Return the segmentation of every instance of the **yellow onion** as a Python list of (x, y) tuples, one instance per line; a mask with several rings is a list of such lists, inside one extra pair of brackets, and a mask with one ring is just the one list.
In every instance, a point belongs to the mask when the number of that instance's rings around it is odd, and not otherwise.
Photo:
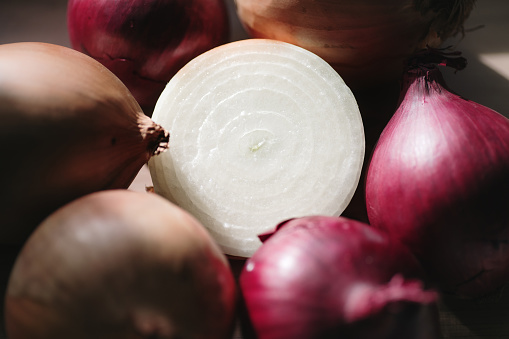
[(132, 95), (122, 82), (101, 64), (88, 56), (66, 47), (44, 43), (23, 42), (0, 45), (0, 149), (3, 159), (0, 169), (0, 183), (2, 188), (0, 194), (0, 243), (21, 243), (44, 218), (60, 206), (78, 197), (95, 191), (113, 188), (127, 188), (150, 157), (167, 148), (169, 134), (145, 115)]
[(407, 57), (426, 46), (438, 47), (446, 39), (463, 31), (462, 26), (472, 9), (475, 0), (453, 0), (441, 1), (419, 0), (355, 0), (351, 1), (337, 0), (235, 0), (239, 18), (251, 37), (275, 39), (291, 43), (312, 51), (330, 63), (352, 89), (368, 87), (394, 79), (399, 80), (403, 73), (404, 62)]
[(162, 338), (228, 339), (233, 329), (236, 292), (235, 282), (225, 257), (202, 226), (187, 213), (155, 194), (121, 190), (112, 190), (93, 193), (71, 202), (50, 215), (30, 237), (17, 258), (7, 288), (5, 309), (7, 333), (10, 339), (121, 339)]

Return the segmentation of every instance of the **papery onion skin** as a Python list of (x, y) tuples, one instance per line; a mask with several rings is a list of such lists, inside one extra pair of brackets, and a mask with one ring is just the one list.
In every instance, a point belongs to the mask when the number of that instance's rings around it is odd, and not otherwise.
[(0, 152), (4, 159), (0, 171), (2, 189), (0, 195), (0, 243), (21, 244), (35, 227), (48, 215), (62, 205), (80, 196), (96, 191), (111, 188), (127, 188), (150, 157), (163, 151), (168, 147), (169, 134), (144, 114), (136, 101), (121, 81), (97, 61), (70, 48), (45, 43), (23, 42), (0, 45)]
[(494, 292), (509, 282), (509, 247), (507, 243), (509, 235), (509, 120), (502, 115), (484, 106), (461, 97), (448, 89), (438, 67), (425, 65), (411, 70), (407, 74), (399, 108), (383, 132), (372, 156), (366, 180), (366, 201), (370, 224), (386, 231), (407, 245), (418, 257), (433, 279), (438, 282), (443, 291), (463, 297), (476, 297)]
[(97, 59), (120, 78), (131, 91), (148, 116), (165, 85), (175, 73), (191, 59), (207, 50), (227, 42), (229, 35), (229, 20), (225, 3), (221, 0), (126, 0), (122, 1), (100, 0), (69, 0), (67, 16), (69, 35), (72, 47)]
[(363, 223), (341, 217), (310, 216), (291, 220), (281, 224), (273, 234), (260, 236), (264, 243), (252, 257), (248, 259), (240, 276), (241, 293), (247, 319), (243, 322), (246, 335), (261, 339), (292, 338), (438, 338), (437, 294), (434, 290), (425, 288), (421, 267), (413, 255), (399, 242), (391, 240), (386, 234)]
[(11, 339), (116, 338), (183, 338), (222, 339), (230, 338), (233, 330), (236, 298), (236, 286), (227, 260), (204, 228), (189, 214), (155, 194), (123, 190), (111, 190), (91, 194), (76, 200), (58, 210), (45, 220), (27, 241), (16, 261), (9, 280), (5, 308), (7, 334)]
[(412, 0), (387, 0), (383, 1), (371, 0), (358, 1), (274, 0), (236, 0), (238, 17), (251, 37), (275, 39), (295, 44), (309, 50), (322, 57), (333, 66), (353, 90), (370, 87), (400, 79), (404, 70), (404, 63), (407, 57), (426, 46), (439, 47), (444, 40), (463, 31), (463, 24), (473, 8), (475, 1), (471, 0), (430, 1)]

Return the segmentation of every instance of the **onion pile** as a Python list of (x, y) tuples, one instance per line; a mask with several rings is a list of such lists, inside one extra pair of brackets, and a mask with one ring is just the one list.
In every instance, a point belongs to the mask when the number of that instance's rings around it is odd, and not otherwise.
[(373, 154), (366, 179), (366, 198), (369, 221), (375, 227), (383, 229), (409, 246), (445, 292), (466, 297), (474, 297), (492, 293), (509, 282), (509, 119), (491, 109), (461, 97), (448, 89), (436, 64), (446, 64), (456, 67), (464, 58), (444, 55), (437, 58), (436, 51), (430, 50), (417, 55), (406, 77), (401, 104), (382, 134)]
[(274, 233), (261, 235), (264, 243), (254, 255), (248, 259), (240, 276), (240, 286), (246, 317), (243, 322), (245, 334), (259, 339), (296, 338), (302, 339), (329, 338), (382, 338), (386, 339), (439, 338), (437, 306), (437, 293), (425, 286), (420, 265), (408, 249), (382, 232), (366, 224), (342, 217), (311, 216), (290, 220), (279, 225)]
[(144, 338), (173, 338), (230, 339), (233, 330), (236, 300), (236, 286), (226, 258), (203, 227), (187, 213), (157, 195), (126, 190), (112, 190), (93, 193), (67, 204), (47, 218), (27, 241), (15, 263), (7, 288), (5, 310), (7, 334), (10, 339), (44, 339), (67, 338), (79, 339)]
[(227, 10), (223, 0), (89, 0), (69, 0), (67, 16), (69, 35), (72, 47), (97, 59), (121, 79), (131, 91), (142, 107), (147, 115), (150, 115), (154, 105), (169, 79), (183, 66), (194, 57), (212, 48), (227, 42), (229, 35), (229, 20)]
[(313, 214), (340, 215), (348, 204), (357, 186), (364, 158), (364, 136), (361, 116), (353, 94), (340, 77), (326, 62), (312, 53), (294, 45), (271, 40), (250, 39), (227, 44), (209, 51), (194, 59), (173, 77), (158, 100), (152, 118), (172, 134), (172, 145), (169, 151), (148, 161), (155, 191), (190, 212), (209, 230), (224, 252), (231, 256), (250, 257), (261, 244), (257, 235), (267, 231), (280, 222), (289, 218)]
[(334, 67), (352, 89), (369, 87), (392, 80), (399, 80), (403, 73), (404, 62), (408, 56), (428, 45), (432, 47), (439, 47), (444, 40), (461, 32), (464, 22), (475, 4), (474, 0), (427, 1), (423, 0), (354, 0), (350, 1), (298, 0), (235, 0), (238, 16), (249, 34), (256, 38), (271, 38), (291, 43), (307, 49), (322, 57)]
[(144, 114), (136, 101), (121, 81), (97, 61), (70, 48), (44, 43), (25, 42), (0, 45), (0, 152), (4, 159), (0, 171), (0, 182), (2, 189), (0, 193), (0, 243), (20, 244), (45, 217), (62, 205), (80, 196), (96, 191), (111, 188), (127, 188), (150, 157), (163, 151), (168, 145), (168, 133)]

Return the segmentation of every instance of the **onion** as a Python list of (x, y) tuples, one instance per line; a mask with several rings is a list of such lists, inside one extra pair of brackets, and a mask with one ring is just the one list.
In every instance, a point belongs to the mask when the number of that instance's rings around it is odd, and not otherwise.
[[(509, 247), (507, 243), (509, 232), (509, 119), (486, 107), (457, 95), (448, 89), (435, 62), (455, 65), (464, 58), (439, 56), (436, 62), (420, 61), (407, 73), (400, 106), (383, 132), (372, 156), (366, 180), (366, 198), (369, 220), (372, 225), (385, 230), (409, 246), (444, 291), (461, 296), (472, 297), (490, 293), (509, 282)], [(415, 58), (436, 58), (436, 53), (431, 50)]]
[(0, 45), (0, 153), (4, 159), (0, 171), (0, 181), (2, 189), (0, 193), (0, 243), (20, 244), (45, 217), (62, 205), (80, 196), (99, 190), (111, 188), (127, 188), (138, 172), (151, 156), (160, 153), (167, 147), (168, 133), (144, 114), (128, 90), (115, 76), (99, 63), (91, 58), (70, 48), (42, 43), (23, 42)]
[(156, 191), (190, 212), (209, 230), (224, 252), (233, 256), (250, 257), (261, 244), (257, 235), (270, 229), (282, 220), (310, 214), (339, 215), (349, 203), (358, 183), (364, 155), (364, 137), (361, 117), (354, 97), (339, 75), (325, 62), (315, 55), (297, 46), (272, 40), (248, 39), (227, 44), (207, 52), (196, 58), (175, 75), (163, 92), (155, 107), (153, 119), (172, 133), (172, 146), (169, 151), (149, 161), (149, 167)]
[(121, 190), (111, 190), (91, 194), (69, 203), (48, 217), (27, 241), (16, 261), (8, 283), (5, 307), (7, 335), (11, 339), (102, 338), (201, 338), (205, 339), (230, 338), (233, 329), (236, 292), (236, 286), (226, 258), (201, 225), (187, 213), (155, 194)]
[(270, 38), (292, 43), (307, 49), (322, 57), (334, 67), (352, 89), (365, 88), (394, 80), (399, 80), (403, 72), (404, 60), (413, 53), (427, 46), (439, 47), (444, 40), (461, 32), (463, 23), (474, 6), (475, 0), (426, 1), (422, 0), (355, 0), (349, 1), (327, 0), (235, 0), (238, 16), (250, 36), (257, 38)]
[(438, 338), (437, 292), (425, 287), (420, 265), (407, 248), (380, 231), (360, 222), (341, 217), (310, 216), (291, 220), (279, 225), (275, 233), (261, 235), (265, 242), (254, 255), (248, 259), (240, 276), (240, 286), (250, 329), (258, 339), (295, 338), (386, 338)]
[(154, 105), (169, 79), (183, 66), (193, 58), (209, 49), (227, 42), (229, 31), (229, 20), (227, 10), (223, 0), (74, 0), (69, 0), (67, 16), (69, 34), (72, 47), (97, 59), (119, 77), (130, 90), (149, 116)]

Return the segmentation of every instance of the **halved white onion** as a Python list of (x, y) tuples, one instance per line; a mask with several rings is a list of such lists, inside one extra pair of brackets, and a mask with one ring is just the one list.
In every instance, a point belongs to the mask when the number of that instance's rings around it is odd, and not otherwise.
[(194, 59), (177, 73), (168, 84), (157, 102), (152, 119), (170, 131), (170, 150), (148, 161), (155, 191), (190, 212), (207, 228), (226, 254), (234, 256), (250, 257), (262, 243), (257, 236), (274, 228), (277, 223), (290, 218), (309, 215), (340, 215), (349, 203), (358, 184), (364, 157), (364, 132), (361, 116), (353, 94), (333, 68), (315, 54), (294, 45), (273, 40), (250, 39), (233, 42), (213, 49)]

